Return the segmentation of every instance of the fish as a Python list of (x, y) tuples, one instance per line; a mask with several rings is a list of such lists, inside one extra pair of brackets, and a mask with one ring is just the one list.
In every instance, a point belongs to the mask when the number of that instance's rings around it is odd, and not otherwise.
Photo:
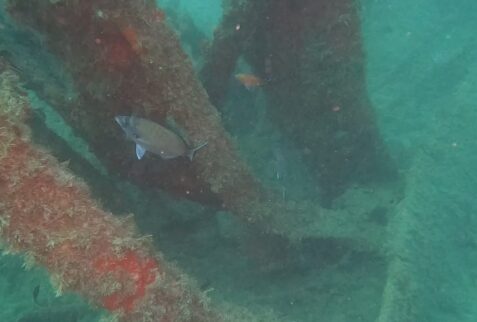
[(179, 157), (186, 157), (192, 161), (196, 152), (206, 146), (208, 142), (204, 142), (194, 147), (192, 147), (181, 137), (172, 131), (161, 125), (146, 119), (133, 116), (116, 116), (115, 120), (126, 134), (127, 138), (136, 143), (136, 156), (139, 160), (143, 158), (146, 152), (152, 153), (164, 159), (173, 159)]
[(40, 321), (49, 322), (55, 322), (59, 321), (66, 322), (75, 322), (82, 321), (86, 318), (91, 318), (96, 315), (87, 305), (81, 304), (65, 304), (61, 302), (49, 303), (47, 302), (41, 303), (37, 300), (40, 292), (40, 285), (36, 285), (32, 292), (33, 300), (38, 307), (36, 307), (32, 310), (23, 314), (16, 322), (36, 322)]
[(239, 82), (249, 90), (263, 85), (263, 80), (260, 78), (252, 74), (248, 74), (240, 73), (241, 74), (236, 74), (235, 77)]
[(32, 294), (34, 303), (40, 306), (43, 306), (38, 302), (38, 298), (40, 290), (40, 285), (37, 285), (33, 290)]

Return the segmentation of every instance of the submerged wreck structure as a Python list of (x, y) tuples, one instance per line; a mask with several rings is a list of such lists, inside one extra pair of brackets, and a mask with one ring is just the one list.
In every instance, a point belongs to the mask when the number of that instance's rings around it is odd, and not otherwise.
[[(177, 36), (168, 24), (165, 13), (153, 1), (119, 0), (8, 0), (8, 12), (17, 24), (38, 35), (46, 49), (56, 56), (71, 79), (74, 94), (67, 95), (50, 85), (35, 89), (36, 94), (51, 105), (89, 146), (111, 176), (117, 176), (149, 191), (161, 190), (180, 198), (188, 199), (209, 207), (230, 212), (262, 239), (279, 240), (284, 249), (308, 240), (321, 242), (333, 250), (345, 247), (382, 258), (390, 209), (402, 198), (400, 182), (380, 137), (365, 86), (364, 61), (357, 9), (352, 1), (231, 0), (198, 77)], [(9, 249), (26, 253), (28, 259), (46, 267), (59, 283), (58, 287), (77, 292), (118, 315), (122, 321), (221, 321), (223, 316), (208, 307), (205, 296), (137, 234), (133, 225), (100, 209), (83, 184), (44, 151), (32, 144), (25, 124), (26, 100), (14, 86), (15, 78), (8, 73), (2, 76), (0, 126), (3, 147), (0, 153), (0, 181), (2, 216), (2, 238)], [(323, 191), (320, 200), (285, 200), (259, 180), (236, 147), (234, 140), (224, 127), (220, 112), (227, 97), (227, 85), (241, 57), (264, 82), (263, 91), (267, 99), (267, 115), (285, 137), (299, 148), (313, 178)], [(207, 141), (207, 147), (200, 150), (191, 162), (185, 158), (158, 162), (157, 158), (148, 156), (138, 162), (131, 144), (115, 121), (117, 115), (133, 115), (161, 124), (171, 123), (191, 147)], [(393, 302), (400, 289), (400, 260), (395, 258), (385, 292), (387, 303), (380, 316), (380, 321), (392, 321), (391, 313), (400, 308)], [(38, 219), (26, 225), (28, 212), (38, 211)], [(332, 206), (338, 200), (340, 207)]]
[(263, 87), (268, 99), (267, 114), (283, 135), (302, 151), (310, 172), (320, 186), (322, 193), (322, 204), (329, 204), (353, 184), (367, 184), (378, 181), (396, 180), (396, 172), (380, 138), (366, 88), (365, 67), (360, 24), (357, 5), (350, 0), (328, 1), (255, 1), (244, 1), (230, 1), (228, 9), (216, 33), (208, 58), (201, 72), (201, 77), (212, 101), (219, 109), (227, 93), (227, 81), (235, 70), (239, 58), (243, 57), (264, 82)]
[[(9, 2), (9, 12), (16, 20), (40, 33), (51, 52), (61, 59), (67, 72), (71, 75), (76, 93), (73, 97), (65, 98), (60, 91), (48, 90), (39, 91), (38, 95), (53, 105), (67, 122), (89, 143), (93, 151), (109, 170), (143, 187), (159, 188), (179, 196), (231, 211), (245, 222), (259, 225), (263, 232), (277, 234), (289, 239), (299, 240), (308, 236), (340, 238), (362, 241), (366, 244), (377, 244), (383, 231), (380, 225), (369, 225), (365, 227), (360, 223), (373, 209), (396, 199), (395, 192), (386, 192), (388, 197), (372, 198), (357, 214), (350, 210), (346, 221), (338, 223), (333, 216), (334, 210), (320, 207), (315, 200), (287, 203), (260, 183), (238, 153), (230, 136), (222, 125), (220, 115), (208, 98), (176, 36), (166, 23), (163, 12), (151, 1), (86, 1), (82, 2), (66, 1), (13, 1)], [(160, 163), (148, 157), (139, 164), (129, 143), (113, 119), (118, 115), (137, 115), (161, 124), (171, 119), (186, 136), (191, 145), (207, 141), (207, 148), (200, 151), (192, 163), (185, 160)], [(352, 150), (360, 155), (361, 162), (352, 159), (349, 148), (344, 149), (342, 157), (350, 167), (356, 164), (373, 164), (377, 159), (378, 139), (374, 124), (366, 109), (362, 111), (350, 109), (350, 116), (343, 118), (339, 112), (337, 123), (364, 126), (361, 142), (369, 148), (363, 150), (360, 145)], [(330, 141), (325, 138), (335, 135), (338, 129), (323, 127), (325, 139), (315, 138), (313, 144)], [(350, 172), (342, 168), (335, 168), (335, 184), (343, 186), (342, 174)], [(326, 155), (323, 149), (336, 149), (340, 144), (324, 147), (315, 155)], [(305, 127), (308, 134), (314, 136), (314, 124)], [(337, 167), (338, 162), (329, 159), (330, 167), (322, 164), (325, 168)], [(299, 119), (290, 128), (301, 128)], [(324, 186), (333, 187), (333, 183), (324, 181)], [(283, 108), (280, 119), (287, 119)], [(338, 152), (328, 154), (340, 159)], [(300, 115), (305, 119), (307, 114), (304, 110)], [(357, 118), (355, 114), (363, 115), (365, 119)], [(226, 57), (217, 61), (225, 61), (231, 57)], [(280, 88), (277, 92), (289, 92)], [(345, 134), (351, 138), (357, 135)], [(349, 141), (350, 148), (355, 142)]]

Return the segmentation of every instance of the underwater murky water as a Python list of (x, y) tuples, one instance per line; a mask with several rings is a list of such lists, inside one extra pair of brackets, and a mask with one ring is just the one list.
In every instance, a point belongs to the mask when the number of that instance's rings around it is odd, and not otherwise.
[(83, 321), (240, 321), (413, 322), (476, 321), (477, 278), (474, 267), (477, 262), (476, 171), (477, 73), (475, 32), (477, 3), (467, 0), (451, 4), (442, 0), (202, 0), (114, 0), (3, 0), (0, 21), (0, 237), (5, 255), (0, 260), (0, 321)]

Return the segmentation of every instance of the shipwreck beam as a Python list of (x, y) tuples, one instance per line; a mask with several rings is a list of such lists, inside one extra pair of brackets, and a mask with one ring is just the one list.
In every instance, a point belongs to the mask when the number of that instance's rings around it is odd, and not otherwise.
[(26, 266), (37, 264), (48, 270), (58, 294), (64, 291), (73, 291), (118, 316), (118, 321), (126, 322), (139, 321), (205, 321), (221, 321), (219, 315), (208, 308), (205, 297), (192, 285), (181, 272), (164, 260), (160, 254), (154, 251), (149, 241), (138, 234), (131, 217), (120, 218), (100, 209), (90, 195), (88, 188), (81, 180), (76, 178), (62, 165), (43, 150), (32, 144), (29, 127), (25, 123), (29, 113), (28, 99), (17, 86), (18, 79), (11, 73), (5, 72), (0, 75), (0, 237), (6, 251), (25, 254)]

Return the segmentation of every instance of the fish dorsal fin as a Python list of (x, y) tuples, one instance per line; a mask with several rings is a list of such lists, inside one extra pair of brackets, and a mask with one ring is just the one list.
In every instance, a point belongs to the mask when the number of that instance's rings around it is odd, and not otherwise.
[(138, 144), (136, 144), (136, 155), (139, 161), (140, 160), (141, 160), (145, 154), (146, 150), (144, 147)]

